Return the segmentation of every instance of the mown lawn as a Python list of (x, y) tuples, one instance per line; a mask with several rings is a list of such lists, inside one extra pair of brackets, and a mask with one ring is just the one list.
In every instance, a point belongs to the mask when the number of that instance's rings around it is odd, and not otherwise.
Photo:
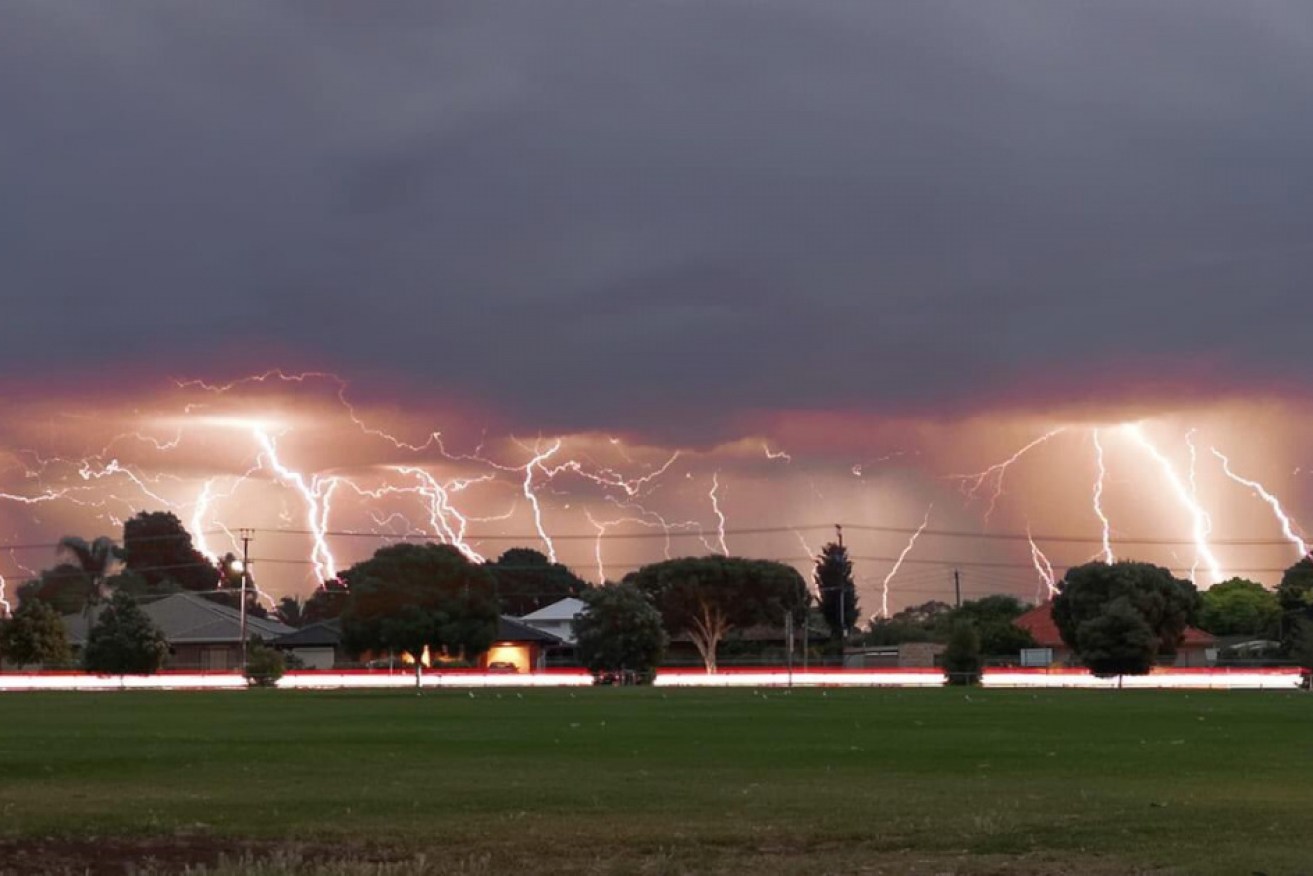
[(0, 834), (12, 854), (39, 838), (173, 842), (211, 851), (237, 839), (263, 849), (290, 842), (364, 859), (413, 855), (440, 864), (433, 872), (855, 872), (1313, 872), (1313, 829), (1308, 802), (1313, 782), (1313, 697), (1291, 693), (884, 690), (771, 691), (590, 689), (571, 692), (287, 692), (56, 694), (0, 694)]

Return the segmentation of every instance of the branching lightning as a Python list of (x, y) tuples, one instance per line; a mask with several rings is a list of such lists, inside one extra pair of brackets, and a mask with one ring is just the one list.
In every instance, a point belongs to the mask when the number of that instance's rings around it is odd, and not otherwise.
[(1046, 598), (1050, 598), (1058, 592), (1056, 584), (1056, 574), (1050, 561), (1035, 541), (1028, 526), (1027, 529), (1027, 537), (1029, 545), (1032, 563), (1039, 578), (1039, 584), (1036, 591), (1036, 603), (1042, 602)]
[[(1134, 423), (1122, 426), (1123, 431), (1144, 448), (1160, 468), (1164, 477), (1178, 501), (1187, 511), (1193, 522), (1192, 530), (1197, 558), (1206, 565), (1213, 583), (1218, 583), (1226, 577), (1208, 541), (1211, 530), (1211, 521), (1208, 514), (1199, 504), (1195, 495), (1183, 482), (1172, 463), (1146, 436), (1140, 424)], [(1192, 581), (1196, 577), (1192, 568)]]
[(1260, 483), (1236, 474), (1231, 468), (1229, 459), (1215, 448), (1211, 448), (1213, 454), (1221, 461), (1224, 473), (1232, 480), (1249, 488), (1269, 506), (1280, 524), (1283, 535), (1296, 547), (1297, 558), (1301, 559), (1309, 555), (1309, 545), (1296, 531), (1295, 524), (1283, 508), (1279, 500)]
[(1066, 427), (1057, 427), (1045, 433), (1024, 446), (1006, 459), (977, 473), (950, 475), (952, 479), (960, 481), (964, 492), (968, 498), (974, 500), (986, 485), (991, 485), (989, 501), (984, 517), (986, 521), (990, 519), (1004, 490), (1004, 482), (1008, 469), (1032, 450), (1066, 431)]

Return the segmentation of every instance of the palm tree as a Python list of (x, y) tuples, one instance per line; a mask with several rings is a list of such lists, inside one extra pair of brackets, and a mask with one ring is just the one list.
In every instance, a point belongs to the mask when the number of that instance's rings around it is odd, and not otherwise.
[(103, 536), (98, 537), (89, 543), (85, 539), (75, 536), (65, 536), (58, 542), (57, 555), (70, 554), (90, 580), (91, 588), (88, 598), (88, 610), (91, 605), (105, 598), (105, 583), (112, 565), (121, 559), (121, 550), (111, 538)]
[(289, 626), (298, 628), (302, 626), (304, 619), (304, 609), (302, 601), (289, 595), (281, 599), (276, 610), (276, 614), (281, 621)]

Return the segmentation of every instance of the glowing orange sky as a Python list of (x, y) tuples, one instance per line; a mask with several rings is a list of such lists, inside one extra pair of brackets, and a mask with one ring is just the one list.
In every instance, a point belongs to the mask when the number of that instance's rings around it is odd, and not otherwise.
[[(168, 384), (102, 402), (70, 393), (10, 402), (0, 443), (0, 543), (50, 545), (64, 534), (118, 534), (122, 520), (139, 510), (171, 509), (185, 521), (212, 554), (235, 546), (227, 531), (254, 527), (258, 582), (270, 595), (306, 594), (322, 575), (361, 559), (393, 537), (426, 535), (462, 544), (471, 555), (493, 558), (509, 547), (525, 544), (552, 553), (590, 579), (619, 577), (637, 565), (671, 555), (719, 551), (786, 560), (808, 571), (808, 559), (842, 522), (854, 558), (864, 613), (880, 610), (884, 580), (915, 529), (929, 523), (889, 586), (889, 608), (952, 595), (952, 568), (961, 569), (965, 597), (1005, 591), (1032, 599), (1043, 590), (1025, 533), (1058, 569), (1101, 554), (1101, 527), (1091, 499), (1098, 470), (1092, 434), (1098, 428), (1107, 472), (1101, 497), (1115, 556), (1159, 561), (1208, 586), (1215, 577), (1193, 542), (1202, 520), (1188, 502), (1206, 514), (1206, 544), (1221, 571), (1273, 583), (1298, 554), (1270, 507), (1251, 489), (1226, 477), (1213, 448), (1227, 455), (1235, 474), (1264, 483), (1297, 525), (1310, 517), (1313, 482), (1302, 437), (1313, 422), (1310, 409), (1273, 399), (1205, 405), (1141, 418), (1141, 433), (1163, 457), (1157, 461), (1114, 412), (1007, 413), (939, 421), (828, 412), (767, 413), (733, 441), (702, 448), (665, 447), (607, 434), (513, 435), (483, 430), (494, 418), (468, 407), (370, 405), (329, 377), (275, 378), (228, 387)], [(55, 562), (52, 548), (0, 550), (0, 571), (11, 583)], [(1051, 432), (1006, 470), (990, 468)]]

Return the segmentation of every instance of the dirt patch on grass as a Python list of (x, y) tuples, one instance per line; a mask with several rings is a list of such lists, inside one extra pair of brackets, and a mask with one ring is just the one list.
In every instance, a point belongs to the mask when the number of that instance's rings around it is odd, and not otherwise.
[(77, 874), (81, 876), (130, 876), (192, 872), (242, 872), (238, 868), (263, 862), (278, 864), (295, 862), (311, 870), (344, 861), (357, 862), (362, 869), (400, 863), (402, 859), (390, 852), (355, 846), (241, 840), (214, 836), (116, 837), (74, 839), (55, 837), (0, 839), (0, 876), (27, 876), (31, 874)]
[(494, 874), (519, 871), (597, 876), (601, 874), (921, 874), (977, 876), (1052, 876), (1077, 872), (1102, 876), (1143, 872), (1111, 860), (1033, 854), (1014, 856), (879, 850), (846, 845), (804, 848), (779, 845), (750, 848), (709, 847), (693, 845), (638, 849), (633, 847), (545, 848), (530, 856), (524, 849), (446, 848), (416, 851), (350, 845), (238, 840), (218, 837), (188, 837), (0, 839), (0, 876), (164, 876), (169, 873), (196, 876), (420, 876)]

